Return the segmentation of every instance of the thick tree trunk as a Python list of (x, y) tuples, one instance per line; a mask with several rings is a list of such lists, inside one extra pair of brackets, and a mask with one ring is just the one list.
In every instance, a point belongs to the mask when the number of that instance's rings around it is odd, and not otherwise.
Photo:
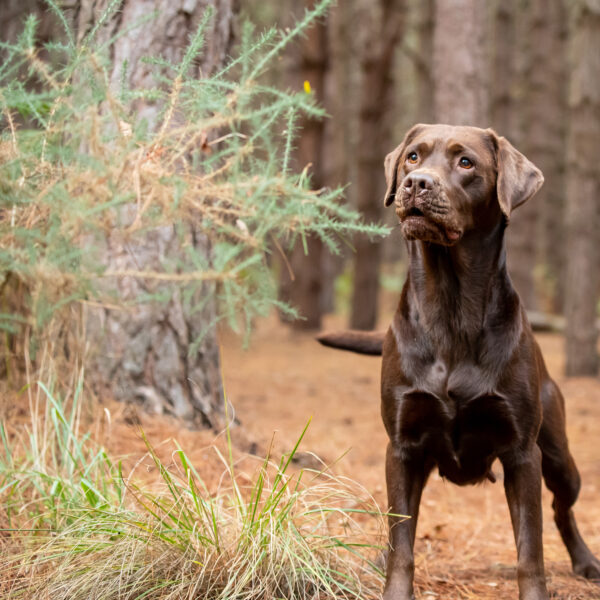
[(487, 127), (489, 123), (487, 68), (485, 53), (486, 19), (486, 3), (476, 0), (436, 1), (435, 15), (433, 72), (435, 84), (434, 97), (435, 121), (456, 125), (470, 125)]
[(600, 187), (598, 167), (600, 147), (600, 8), (597, 3), (589, 0), (578, 0), (572, 4), (570, 47), (569, 120), (567, 140), (567, 227), (568, 234), (567, 259), (566, 313), (567, 323), (566, 350), (567, 358), (566, 370), (568, 375), (597, 375), (599, 365), (597, 348), (598, 332), (595, 324), (598, 298), (598, 238), (597, 231), (600, 224), (599, 207)]
[[(90, 315), (90, 332), (93, 337), (95, 371), (103, 377), (100, 384), (109, 387), (114, 396), (123, 401), (142, 400), (156, 411), (174, 414), (191, 426), (221, 426), (223, 403), (215, 318), (214, 291), (208, 283), (190, 299), (184, 300), (180, 293), (162, 284), (125, 276), (116, 282), (113, 290), (122, 305), (134, 305), (128, 310), (103, 309)], [(153, 84), (151, 68), (140, 60), (143, 56), (161, 56), (175, 63), (181, 58), (191, 35), (196, 29), (206, 9), (211, 6), (214, 10), (206, 35), (205, 52), (195, 64), (200, 78), (223, 64), (229, 51), (232, 39), (233, 0), (122, 0), (119, 9), (102, 26), (98, 34), (100, 41), (106, 41), (119, 34), (111, 49), (112, 70), (109, 77), (117, 87), (123, 76), (123, 63), (127, 61), (127, 83), (133, 87), (143, 88)], [(207, 240), (190, 226), (184, 231), (173, 226), (165, 226), (150, 232), (143, 238), (129, 239), (119, 230), (109, 235), (106, 244), (106, 263), (111, 270), (160, 271), (164, 261), (181, 254), (182, 244), (192, 244), (210, 260), (210, 246)], [(109, 1), (79, 0), (76, 18), (79, 39), (92, 28)], [(153, 125), (160, 106), (140, 102), (138, 112)], [(157, 302), (135, 305), (143, 295), (160, 294), (169, 298), (168, 302)], [(141, 28), (133, 26), (155, 10), (161, 15)], [(126, 223), (129, 218), (126, 208), (120, 216)], [(201, 311), (191, 309), (203, 305)]]
[[(195, 32), (206, 10), (212, 8), (213, 14), (206, 32), (206, 40), (202, 54), (196, 61), (198, 76), (207, 75), (225, 62), (233, 40), (233, 16), (236, 9), (236, 0), (121, 0), (119, 8), (101, 27), (98, 36), (99, 41), (108, 41), (118, 33), (120, 35), (111, 46), (112, 69), (111, 82), (118, 86), (122, 77), (123, 63), (127, 60), (127, 82), (131, 85), (147, 87), (154, 83), (152, 77), (152, 68), (140, 59), (151, 56), (159, 56), (176, 63), (183, 55), (191, 34)], [(83, 38), (92, 28), (109, 4), (111, 0), (78, 0), (76, 7), (76, 22), (79, 40)], [(159, 107), (148, 104), (141, 107), (143, 115), (148, 115), (152, 120)], [(158, 13), (157, 18), (139, 25), (154, 13)]]
[[(359, 138), (357, 148), (357, 166), (354, 184), (356, 189), (357, 207), (366, 222), (377, 222), (381, 220), (383, 205), (384, 182), (382, 165), (384, 156), (392, 144), (389, 124), (386, 120), (386, 107), (391, 105), (391, 94), (393, 90), (393, 71), (396, 46), (402, 35), (404, 12), (404, 3), (399, 0), (380, 0), (376, 8), (370, 3), (361, 7), (359, 32), (363, 32), (365, 38), (362, 44), (359, 125)], [(354, 282), (350, 326), (355, 329), (371, 329), (376, 326), (379, 288), (379, 275), (382, 244), (372, 242), (365, 236), (355, 236)]]
[[(314, 330), (321, 329), (321, 320), (325, 309), (323, 293), (324, 289), (325, 263), (326, 249), (318, 238), (311, 236), (306, 240), (308, 251), (305, 255), (303, 243), (299, 240), (292, 250), (289, 260), (289, 269), (285, 266), (281, 268), (280, 291), (281, 297), (297, 309), (301, 317), (292, 322), (293, 328)], [(328, 57), (328, 27), (327, 20), (312, 26), (300, 43), (300, 54), (294, 81), (294, 89), (301, 89), (305, 81), (309, 84), (319, 103), (325, 104), (326, 82), (329, 64)], [(313, 189), (321, 189), (325, 184), (324, 169), (325, 121), (305, 118), (299, 125), (301, 130), (295, 155), (296, 169), (301, 170), (310, 165), (309, 170)], [(306, 7), (309, 11), (314, 8), (315, 0), (309, 0)]]

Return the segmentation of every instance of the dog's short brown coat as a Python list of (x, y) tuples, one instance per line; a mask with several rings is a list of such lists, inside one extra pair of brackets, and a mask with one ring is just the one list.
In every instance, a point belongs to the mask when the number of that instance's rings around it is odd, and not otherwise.
[(513, 210), (534, 195), (544, 181), (541, 172), (506, 140), (490, 130), (442, 125), (416, 125), (385, 161), (387, 185), (385, 206), (394, 203), (408, 247), (409, 269), (396, 314), (385, 337), (357, 332), (322, 335), (319, 340), (327, 345), (372, 354), (382, 351), (382, 416), (389, 438), (386, 462), (386, 474), (390, 513), (411, 515), (410, 521), (390, 518), (390, 544), (384, 600), (413, 599), (413, 547), (421, 493), (430, 472), (436, 465), (442, 476), (462, 486), (492, 477), (491, 464), (498, 457), (504, 468), (504, 484), (518, 551), (518, 580), (520, 600), (548, 600), (543, 566), (541, 476), (554, 495), (554, 518), (577, 574), (600, 580), (600, 564), (580, 537), (572, 510), (581, 482), (566, 439), (564, 401), (558, 388), (548, 374), (524, 310), (507, 274), (504, 233)]

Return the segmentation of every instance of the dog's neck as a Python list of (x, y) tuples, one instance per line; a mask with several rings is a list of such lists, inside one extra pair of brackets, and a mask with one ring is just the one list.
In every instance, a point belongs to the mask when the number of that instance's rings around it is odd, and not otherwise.
[(505, 223), (501, 222), (487, 232), (475, 230), (469, 232), (454, 246), (448, 247), (421, 241), (408, 241), (409, 261), (409, 271), (403, 300), (410, 304), (410, 312), (430, 336), (435, 344), (443, 344), (445, 340), (463, 338), (470, 346), (480, 335), (488, 323), (506, 317), (518, 309), (518, 297), (514, 291), (507, 273), (504, 237)]

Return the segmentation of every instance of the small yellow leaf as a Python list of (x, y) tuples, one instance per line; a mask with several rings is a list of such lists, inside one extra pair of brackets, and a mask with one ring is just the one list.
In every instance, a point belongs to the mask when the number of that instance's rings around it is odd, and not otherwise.
[(306, 94), (310, 94), (311, 92), (311, 86), (309, 81), (305, 79), (304, 84), (304, 90)]

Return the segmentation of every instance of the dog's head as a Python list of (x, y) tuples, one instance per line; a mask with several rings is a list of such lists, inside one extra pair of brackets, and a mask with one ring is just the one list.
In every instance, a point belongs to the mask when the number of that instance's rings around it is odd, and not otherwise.
[(503, 218), (508, 220), (512, 211), (533, 196), (543, 184), (542, 172), (503, 137), (499, 136), (492, 130), (466, 126), (428, 125), (418, 124), (410, 130), (403, 141), (385, 160), (387, 188), (384, 202), (387, 207), (394, 202), (404, 236), (410, 240), (416, 239), (449, 246), (458, 242), (467, 231), (474, 229), (487, 230)]

